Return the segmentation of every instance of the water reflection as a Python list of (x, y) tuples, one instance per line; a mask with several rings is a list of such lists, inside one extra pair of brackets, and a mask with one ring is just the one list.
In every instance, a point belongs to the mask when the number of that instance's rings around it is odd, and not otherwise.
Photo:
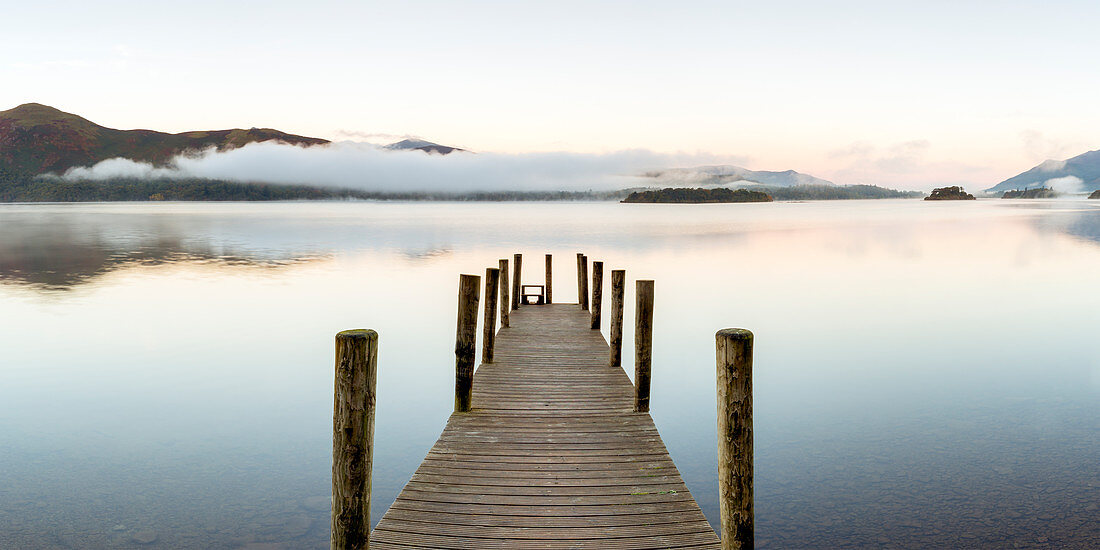
[(457, 273), (478, 273), (518, 250), (536, 256), (525, 275), (541, 280), (543, 252), (555, 253), (558, 293), (571, 297), (576, 251), (628, 269), (628, 277), (657, 279), (652, 413), (685, 479), (712, 522), (717, 516), (713, 391), (713, 331), (723, 326), (747, 326), (757, 333), (757, 526), (762, 547), (1095, 547), (1100, 445), (1100, 359), (1093, 344), (1100, 299), (1088, 292), (1100, 267), (1100, 209), (1082, 201), (960, 203), (882, 202), (683, 206), (595, 204), (348, 204), (0, 206), (0, 279), (0, 337), (0, 548), (325, 548), (331, 417), (331, 338), (338, 329), (366, 326), (382, 334), (373, 518), (380, 517), (435, 440), (452, 405), (454, 293)]

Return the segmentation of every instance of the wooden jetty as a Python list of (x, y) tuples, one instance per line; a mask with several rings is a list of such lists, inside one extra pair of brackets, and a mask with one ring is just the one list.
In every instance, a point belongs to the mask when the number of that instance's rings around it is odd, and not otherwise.
[[(586, 304), (511, 304), (510, 323), (485, 342), (491, 347), (474, 373), (471, 369), (478, 305), (479, 277), (464, 275), (461, 282), (456, 351), (456, 408), (437, 442), (372, 532), (347, 538), (339, 519), (351, 513), (362, 514), (362, 503), (346, 496), (354, 491), (337, 487), (337, 472), (345, 484), (347, 468), (337, 463), (337, 439), (346, 446), (347, 437), (334, 417), (334, 463), (333, 548), (367, 548), (400, 548), (604, 548), (609, 549), (720, 548), (719, 539), (685, 485), (648, 412), (649, 372), (644, 372), (644, 398), (619, 364), (621, 349), (615, 354), (598, 329), (598, 312), (587, 311)], [(739, 423), (737, 437), (720, 437), (719, 444), (743, 445), (748, 436), (748, 478), (744, 477), (744, 449), (739, 447), (725, 457), (743, 465), (719, 473), (734, 483), (723, 483), (723, 526), (741, 530), (721, 548), (751, 547), (751, 419), (747, 430)], [(620, 270), (612, 289), (612, 332), (621, 335), (623, 288)], [(495, 310), (498, 284), (508, 291), (509, 281), (494, 276), (508, 267), (486, 271), (493, 284), (486, 286), (485, 312)], [(639, 310), (649, 309), (649, 319), (639, 315), (638, 325), (651, 323), (652, 281), (638, 281)], [(370, 441), (366, 441), (366, 513), (369, 518)], [(369, 424), (373, 427), (373, 367), (369, 379)], [(340, 366), (337, 356), (337, 412), (341, 411)], [(744, 412), (744, 395), (726, 388)], [(719, 332), (719, 369), (723, 368), (722, 336)], [(646, 369), (650, 350), (638, 349)], [(751, 338), (748, 334), (748, 361), (751, 369)], [(639, 326), (643, 333), (651, 334), (651, 326)], [(733, 357), (743, 368), (745, 357)], [(751, 385), (747, 411), (751, 415)], [(578, 276), (588, 276), (584, 265)]]

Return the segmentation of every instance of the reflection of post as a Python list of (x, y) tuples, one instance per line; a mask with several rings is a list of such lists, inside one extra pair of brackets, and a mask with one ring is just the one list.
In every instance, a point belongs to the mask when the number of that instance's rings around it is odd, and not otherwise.
[(331, 526), (330, 543), (332, 549), (369, 548), (371, 485), (376, 392), (378, 334), (372, 330), (349, 330), (338, 333), (335, 340), (335, 367), (332, 474)]
[(613, 368), (622, 366), (622, 349), (625, 283), (625, 270), (611, 270), (611, 293), (610, 350), (609, 366)]
[(455, 401), (455, 412), (468, 412), (471, 407), (472, 380), (475, 364), (476, 340), (476, 332), (478, 312), (480, 276), (472, 275), (461, 275), (460, 280), (455, 350), (456, 360)]
[(581, 308), (587, 311), (589, 306), (588, 257), (585, 255), (581, 257), (581, 289), (580, 293), (581, 297)]
[(495, 341), (497, 300), (500, 272), (498, 268), (487, 268), (485, 283), (485, 300), (483, 314), (483, 351), (482, 362), (491, 363), (493, 359)]
[(754, 545), (753, 466), (752, 373), (753, 333), (743, 329), (722, 329), (716, 335), (717, 379), (719, 497), (721, 534), (721, 549), (726, 550), (752, 549)]
[(500, 285), (500, 315), (502, 327), (509, 327), (510, 318), (509, 317), (511, 307), (509, 283), (509, 259), (499, 259)]
[(552, 254), (545, 254), (545, 304), (552, 304)]
[(512, 287), (512, 305), (513, 309), (518, 309), (522, 303), (523, 300), (521, 291), (522, 255), (517, 253), (513, 256), (514, 265), (514, 269)]
[(602, 293), (603, 279), (603, 261), (597, 261), (592, 264), (593, 269), (592, 280), (591, 329), (600, 330), (601, 326)]
[(636, 285), (636, 292), (635, 365), (635, 412), (649, 412), (651, 371), (653, 306), (654, 300), (654, 280), (637, 280)]

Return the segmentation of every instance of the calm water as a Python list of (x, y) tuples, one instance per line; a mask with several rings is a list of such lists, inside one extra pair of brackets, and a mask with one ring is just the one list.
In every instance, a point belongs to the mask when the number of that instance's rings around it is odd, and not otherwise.
[(717, 205), (522, 204), (372, 204), (368, 203), (1, 205), (0, 213), (0, 548), (327, 548), (333, 335), (343, 328), (370, 327), (381, 333), (373, 516), (377, 521), (436, 439), (452, 407), (455, 291), (459, 272), (476, 273), (519, 250), (528, 258), (525, 281), (542, 280), (542, 253), (555, 253), (556, 296), (575, 296), (575, 252), (657, 283), (652, 415), (692, 491), (713, 523), (717, 520), (713, 332), (722, 327), (746, 327), (756, 332), (756, 536), (760, 547), (1100, 547), (1100, 314), (1100, 201), (985, 201), (937, 204), (908, 200)]

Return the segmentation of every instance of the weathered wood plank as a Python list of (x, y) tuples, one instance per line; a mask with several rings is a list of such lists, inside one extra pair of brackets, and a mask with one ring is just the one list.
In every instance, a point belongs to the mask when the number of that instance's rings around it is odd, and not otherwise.
[(599, 331), (591, 330), (591, 314), (573, 304), (524, 307), (510, 312), (509, 328), (497, 333), (493, 362), (483, 362), (474, 373), (470, 412), (454, 414), (429, 453), (372, 534), (373, 548), (588, 548), (627, 549), (691, 547), (716, 548), (719, 541), (680, 477), (648, 412), (634, 413), (636, 395), (632, 382), (620, 366), (609, 367), (610, 348)]

